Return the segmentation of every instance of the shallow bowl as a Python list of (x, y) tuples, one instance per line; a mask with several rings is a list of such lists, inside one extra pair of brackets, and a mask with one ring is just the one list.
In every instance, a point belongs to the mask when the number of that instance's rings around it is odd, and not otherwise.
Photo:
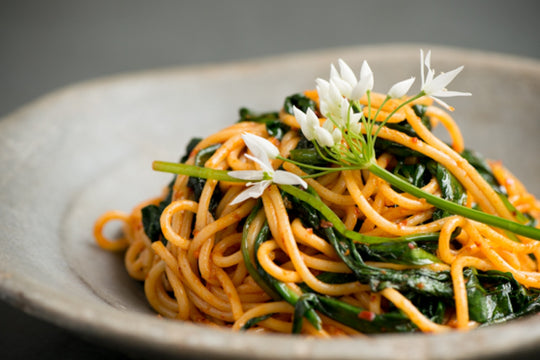
[[(128, 352), (175, 357), (249, 359), (436, 359), (494, 357), (517, 352), (532, 352), (540, 349), (540, 317), (535, 316), (466, 333), (456, 332), (440, 335), (408, 334), (325, 340), (294, 336), (243, 334), (158, 318), (147, 305), (140, 285), (129, 278), (124, 270), (121, 255), (102, 251), (93, 243), (92, 226), (98, 215), (109, 209), (128, 210), (142, 200), (159, 194), (171, 176), (151, 171), (151, 162), (155, 159), (175, 161), (181, 155), (188, 140), (194, 136), (206, 136), (237, 120), (237, 110), (244, 106), (260, 111), (279, 109), (285, 96), (314, 87), (314, 78), (328, 76), (329, 64), (343, 58), (356, 69), (367, 58), (375, 74), (375, 90), (385, 92), (392, 83), (419, 73), (419, 45), (385, 45), (372, 47), (340, 48), (218, 65), (167, 69), (115, 76), (74, 85), (45, 96), (4, 118), (0, 126), (0, 297), (32, 314), (99, 342), (122, 347)], [(449, 99), (456, 109), (454, 116), (463, 131), (466, 145), (493, 159), (500, 159), (522, 180), (532, 193), (540, 195), (540, 143), (537, 138), (540, 133), (540, 100), (540, 63), (534, 60), (453, 48), (431, 47), (435, 69), (447, 71), (463, 64), (465, 68), (451, 89), (471, 91), (473, 97)]]

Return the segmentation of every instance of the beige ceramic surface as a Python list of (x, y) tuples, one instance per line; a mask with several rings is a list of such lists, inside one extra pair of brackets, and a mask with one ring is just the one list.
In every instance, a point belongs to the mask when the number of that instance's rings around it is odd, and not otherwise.
[[(338, 49), (216, 66), (154, 71), (96, 80), (66, 88), (38, 100), (0, 121), (0, 297), (30, 313), (96, 340), (160, 355), (264, 359), (357, 359), (429, 359), (466, 358), (507, 354), (519, 348), (540, 348), (540, 316), (469, 332), (440, 335), (389, 335), (352, 339), (317, 340), (290, 336), (268, 336), (234, 333), (156, 318), (146, 303), (140, 286), (129, 279), (123, 268), (121, 256), (102, 251), (94, 245), (91, 233), (94, 220), (103, 211), (114, 208), (127, 211), (139, 201), (158, 194), (171, 177), (150, 170), (152, 159), (177, 160), (191, 136), (205, 136), (235, 121), (238, 107), (246, 106), (259, 111), (279, 109), (285, 96), (314, 86), (315, 77), (328, 77), (329, 64), (341, 57), (358, 69), (362, 59), (367, 59), (375, 73), (375, 90), (386, 91), (391, 84), (412, 75), (419, 77), (419, 46), (388, 46)], [(464, 131), (466, 144), (495, 159), (502, 159), (523, 180), (533, 193), (540, 195), (540, 142), (537, 137), (540, 133), (540, 62), (465, 50), (432, 47), (434, 68), (448, 71), (463, 63), (465, 69), (451, 89), (472, 91), (473, 97), (449, 99), (456, 108), (455, 117)]]

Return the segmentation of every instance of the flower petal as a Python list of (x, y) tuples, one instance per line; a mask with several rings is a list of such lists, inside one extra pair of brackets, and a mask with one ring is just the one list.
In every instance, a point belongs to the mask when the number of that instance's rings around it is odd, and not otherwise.
[(237, 171), (230, 171), (229, 170), (228, 175), (232, 177), (244, 180), (261, 180), (265, 177), (263, 171), (257, 170), (239, 170)]
[(303, 133), (307, 140), (312, 141), (315, 137), (315, 133), (313, 128), (309, 126), (308, 122), (307, 121), (307, 115), (296, 107), (293, 107), (293, 112), (295, 117), (301, 128), (302, 133)]
[(336, 128), (332, 131), (332, 134), (333, 140), (335, 144), (340, 143), (342, 139), (342, 133), (340, 129)]
[(310, 108), (308, 108), (306, 112), (306, 118), (308, 125), (312, 126), (310, 127), (315, 127), (320, 125), (319, 119), (316, 113)]
[(245, 157), (251, 160), (256, 163), (260, 166), (263, 173), (266, 173), (270, 175), (273, 174), (274, 170), (268, 158), (266, 158), (260, 159), (245, 153)]
[(240, 203), (250, 198), (258, 198), (262, 195), (264, 191), (271, 183), (271, 181), (268, 180), (259, 182), (250, 185), (243, 191), (232, 201), (231, 200), (230, 206), (235, 204)]
[(317, 127), (316, 129), (315, 127), (316, 140), (319, 144), (321, 146), (325, 146), (330, 147), (334, 146), (334, 141), (332, 136), (330, 132), (325, 129), (321, 127)]
[(451, 111), (453, 110), (453, 108), (445, 102), (436, 97), (432, 96), (429, 97), (431, 98), (439, 104), (448, 110)]
[(425, 83), (422, 84), (422, 89), (423, 91), (426, 87), (430, 86), (432, 85), (430, 85), (433, 80), (434, 74), (434, 70), (430, 69), (429, 69), (426, 76)]
[(413, 83), (414, 83), (415, 79), (414, 77), (409, 78), (411, 79), (407, 79), (399, 82), (393, 85), (388, 92), (388, 95), (393, 98), (400, 98), (404, 96), (409, 90)]
[(444, 90), (433, 94), (433, 96), (441, 97), (445, 97), (464, 96), (469, 96), (473, 95), (469, 92), (467, 92), (451, 91)]
[(360, 134), (361, 132), (362, 126), (360, 122), (351, 122), (349, 126), (349, 131), (354, 134)]
[(368, 63), (364, 60), (361, 68), (360, 75), (360, 82), (365, 82), (367, 86), (367, 90), (371, 90), (373, 89), (374, 81), (374, 76), (372, 71)]
[(275, 173), (273, 182), (277, 184), (290, 185), (300, 185), (305, 188), (307, 188), (307, 184), (302, 178), (295, 174), (285, 171), (281, 170), (277, 170)]
[(279, 154), (280, 156), (279, 150), (276, 146), (266, 139), (256, 135), (246, 132), (241, 135), (246, 145), (253, 154), (256, 157), (260, 159), (266, 158), (275, 159)]
[(428, 50), (428, 51), (425, 58), (424, 63), (424, 65), (429, 69), (427, 70), (431, 69), (431, 50)]
[(368, 89), (369, 87), (369, 81), (374, 82), (371, 80), (367, 80), (363, 82), (359, 82), (356, 87), (352, 89), (351, 94), (349, 97), (349, 99), (356, 101), (360, 100), (364, 95)]
[(459, 67), (446, 73), (442, 73), (433, 79), (433, 80), (426, 84), (426, 89), (423, 90), (430, 95), (445, 89), (448, 84), (463, 70), (463, 65)]
[(339, 73), (333, 63), (332, 65), (331, 63), (330, 68), (330, 79), (336, 78), (340, 78), (341, 77)]
[(346, 81), (340, 78), (332, 78), (331, 81), (339, 90), (340, 94), (345, 97), (348, 98), (351, 96), (352, 86)]
[(339, 67), (340, 65), (340, 70), (341, 78), (345, 81), (352, 87), (356, 86), (357, 82), (356, 76), (355, 76), (353, 71), (352, 70), (344, 60), (340, 59), (338, 59)]
[(330, 132), (334, 130), (334, 125), (332, 121), (328, 119), (323, 123), (322, 127), (328, 131)]
[(323, 79), (319, 78), (317, 78), (316, 81), (317, 86), (316, 84), (317, 91), (319, 94), (319, 96), (328, 97), (329, 87), (329, 82)]
[[(343, 96), (340, 90), (333, 80), (329, 82), (328, 93), (323, 96), (320, 93), (319, 96), (321, 106), (321, 110), (324, 116), (329, 117), (332, 115), (339, 114), (340, 104)], [(325, 111), (322, 110), (324, 104)]]
[(360, 113), (356, 113), (352, 112), (352, 108), (351, 110), (351, 114), (348, 116), (350, 116), (349, 120), (349, 124), (353, 124), (356, 123), (362, 119), (363, 113), (359, 112)]
[(364, 60), (361, 68), (360, 75), (360, 79), (356, 86), (352, 90), (350, 98), (352, 100), (359, 100), (368, 90), (372, 91), (374, 84), (374, 79), (373, 74), (370, 68), (368, 63)]
[(353, 112), (349, 102), (347, 99), (343, 98), (340, 105), (341, 110), (340, 113), (339, 119), (336, 119), (336, 124), (337, 122), (338, 127), (343, 128), (347, 127), (349, 122), (350, 117)]

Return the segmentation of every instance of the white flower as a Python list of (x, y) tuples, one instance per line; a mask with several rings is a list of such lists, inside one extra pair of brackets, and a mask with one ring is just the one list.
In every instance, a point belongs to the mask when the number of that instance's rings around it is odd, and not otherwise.
[(245, 132), (242, 135), (244, 142), (256, 158), (261, 159), (265, 158), (265, 153), (267, 158), (274, 159), (280, 155), (278, 148), (269, 141), (263, 138), (253, 134)]
[(414, 83), (415, 79), (414, 77), (409, 78), (411, 79), (407, 79), (397, 83), (392, 86), (388, 92), (388, 96), (392, 98), (400, 98), (404, 96), (409, 90), (413, 83)]
[(351, 68), (341, 59), (338, 60), (340, 69), (339, 74), (334, 65), (331, 65), (330, 76), (330, 83), (334, 83), (339, 90), (342, 96), (351, 100), (358, 100), (365, 94), (367, 90), (372, 90), (373, 86), (373, 74), (369, 66), (366, 61), (363, 62), (360, 73), (360, 78), (358, 81)]
[(316, 138), (317, 143), (321, 146), (331, 147), (334, 146), (334, 138), (332, 134), (327, 130), (319, 126), (319, 127), (315, 128)]
[(300, 185), (307, 189), (307, 184), (303, 179), (296, 175), (286, 171), (280, 170), (274, 170), (269, 159), (275, 159), (279, 154), (279, 150), (269, 141), (261, 137), (248, 133), (243, 133), (242, 137), (246, 145), (253, 155), (246, 154), (245, 156), (259, 165), (262, 170), (252, 170), (230, 171), (227, 174), (232, 177), (244, 180), (250, 180), (247, 184), (247, 188), (236, 197), (231, 203), (231, 205), (240, 203), (250, 198), (257, 198), (261, 196), (266, 188), (273, 183), (291, 185)]
[(311, 141), (316, 138), (316, 134), (315, 129), (320, 126), (319, 120), (318, 116), (314, 113), (312, 109), (308, 108), (306, 113), (303, 112), (295, 106), (293, 106), (293, 112), (296, 119), (299, 124), (302, 131), (307, 140)]
[[(446, 86), (463, 70), (463, 65), (453, 70), (446, 73), (442, 73), (436, 77), (433, 76), (435, 72), (431, 67), (431, 51), (428, 52), (424, 59), (423, 51), (421, 48), (421, 74), (422, 86), (421, 90), (428, 96), (446, 108), (451, 109), (449, 105), (436, 97), (470, 96), (472, 93), (453, 91), (447, 91)], [(424, 65), (429, 70), (424, 78)]]
[(349, 127), (349, 132), (354, 133), (352, 134), (357, 134), (357, 135), (361, 134), (362, 124), (359, 122), (354, 122), (356, 123), (351, 123)]
[(342, 139), (342, 133), (340, 129), (336, 128), (332, 131), (333, 142), (336, 144), (340, 143)]
[(340, 105), (343, 97), (339, 90), (334, 82), (329, 82), (320, 78), (316, 80), (317, 85), (316, 87), (319, 97), (320, 106), (320, 110), (322, 115), (328, 118), (340, 113)]
[[(343, 97), (334, 83), (321, 79), (317, 79), (317, 90), (319, 94), (320, 110), (324, 117), (333, 120), (325, 122), (327, 126), (322, 126), (331, 133), (335, 143), (339, 143), (341, 140), (341, 129), (345, 129), (351, 124), (358, 122), (363, 114), (354, 112), (348, 99)], [(334, 128), (334, 123), (338, 128)], [(306, 135), (305, 130), (303, 135)]]
[(358, 122), (361, 118), (362, 116), (362, 112), (356, 113), (355, 114), (351, 105), (350, 107), (350, 103), (346, 99), (342, 99), (341, 106), (341, 112), (339, 120), (336, 120), (338, 126), (346, 128), (350, 126), (350, 124)]
[(340, 72), (338, 72), (333, 64), (331, 64), (330, 75), (330, 82), (334, 84), (339, 90), (342, 96), (350, 98), (353, 88), (358, 84), (358, 80), (348, 65), (341, 59), (338, 60), (340, 67)]
[(323, 124), (322, 128), (326, 130), (329, 134), (331, 134), (333, 141), (334, 144), (340, 143), (342, 139), (342, 133), (340, 129), (334, 126), (333, 122), (330, 120), (326, 120)]
[(359, 88), (360, 88), (359, 92), (361, 93), (358, 98), (362, 97), (365, 92), (370, 91), (373, 89), (374, 83), (374, 77), (373, 73), (368, 64), (364, 59), (361, 69), (360, 74)]
[(326, 128), (320, 126), (319, 120), (316, 114), (309, 107), (306, 113), (302, 112), (299, 108), (293, 107), (293, 112), (297, 121), (301, 128), (302, 133), (303, 133), (307, 140), (311, 141), (315, 140), (319, 145), (324, 146), (332, 147), (335, 143), (333, 134)]

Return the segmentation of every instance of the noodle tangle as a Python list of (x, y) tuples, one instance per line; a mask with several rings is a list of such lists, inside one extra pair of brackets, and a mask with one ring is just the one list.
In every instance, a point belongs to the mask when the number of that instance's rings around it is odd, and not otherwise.
[[(246, 187), (245, 183), (208, 179), (200, 182), (197, 194), (188, 175), (177, 175), (161, 197), (144, 202), (127, 214), (116, 211), (105, 212), (96, 222), (94, 230), (97, 244), (106, 250), (125, 251), (125, 267), (130, 276), (144, 283), (144, 292), (151, 307), (163, 317), (240, 330), (289, 333), (298, 325), (301, 333), (319, 337), (360, 335), (363, 331), (320, 310), (320, 328), (305, 320), (299, 325), (294, 320), (301, 314), (307, 319), (308, 311), (300, 313), (298, 307), (266, 290), (249, 271), (255, 266), (263, 274), (279, 282), (286, 292), (299, 301), (311, 298), (305, 293), (315, 294), (359, 310), (356, 314), (359, 319), (368, 322), (391, 312), (400, 313), (408, 330), (438, 333), (453, 329), (466, 330), (480, 326), (480, 321), (470, 319), (470, 300), (468, 284), (473, 278), (468, 269), (480, 272), (498, 271), (512, 276), (516, 282), (528, 289), (540, 289), (540, 242), (521, 236), (517, 236), (459, 215), (440, 216), (436, 207), (422, 199), (400, 191), (376, 175), (364, 170), (345, 170), (314, 177), (299, 165), (278, 159), (272, 161), (273, 169), (280, 168), (304, 178), (323, 203), (337, 215), (346, 229), (364, 235), (393, 239), (421, 234), (437, 234), (431, 248), (434, 260), (423, 264), (372, 257), (365, 259), (366, 266), (377, 271), (424, 271), (433, 274), (448, 274), (451, 294), (442, 301), (446, 307), (439, 317), (425, 312), (413, 294), (390, 285), (379, 288), (354, 276), (356, 272), (343, 259), (342, 255), (323, 234), (334, 225), (324, 220), (315, 229), (297, 213), (298, 204), (275, 184), (266, 188), (260, 199), (252, 199), (239, 203), (232, 202)], [(515, 220), (516, 216), (474, 166), (460, 155), (465, 148), (460, 130), (449, 114), (433, 105), (428, 98), (421, 98), (394, 113), (389, 123), (407, 124), (416, 133), (414, 137), (391, 126), (380, 127), (379, 138), (407, 149), (411, 155), (399, 156), (389, 151), (377, 151), (377, 165), (392, 172), (411, 168), (424, 160), (443, 165), (462, 185), (467, 196), (466, 207), (480, 207), (484, 212)], [(278, 147), (282, 157), (286, 158), (305, 141), (295, 116), (282, 109), (278, 120), (288, 130), (278, 137), (270, 135), (265, 124), (252, 121), (239, 122), (200, 141), (191, 150), (185, 162), (192, 165), (204, 158), (203, 167), (221, 170), (259, 170), (240, 135), (247, 132), (267, 139)], [(489, 162), (489, 168), (511, 206), (534, 222), (540, 221), (540, 202), (499, 162)], [(149, 205), (158, 208), (164, 204), (159, 217), (159, 240), (151, 239), (144, 228), (142, 210)], [(384, 116), (391, 113), (402, 100), (383, 103), (384, 95), (373, 94), (370, 113), (364, 110), (366, 116)], [(437, 196), (443, 196), (437, 177), (425, 172), (421, 190)], [(105, 238), (103, 227), (114, 220), (123, 224), (123, 237), (117, 240)], [(438, 122), (446, 128), (451, 140), (449, 145), (435, 137), (429, 128)], [(318, 102), (317, 93), (308, 91), (303, 95)], [(268, 236), (258, 245), (258, 237), (266, 227)], [(411, 242), (408, 251), (424, 245), (421, 241)], [(252, 256), (247, 264), (242, 247)], [(215, 150), (203, 156), (197, 157), (210, 147)], [(420, 115), (415, 107), (424, 108)], [(365, 245), (366, 252), (374, 246)], [(251, 213), (251, 222), (245, 226)]]

